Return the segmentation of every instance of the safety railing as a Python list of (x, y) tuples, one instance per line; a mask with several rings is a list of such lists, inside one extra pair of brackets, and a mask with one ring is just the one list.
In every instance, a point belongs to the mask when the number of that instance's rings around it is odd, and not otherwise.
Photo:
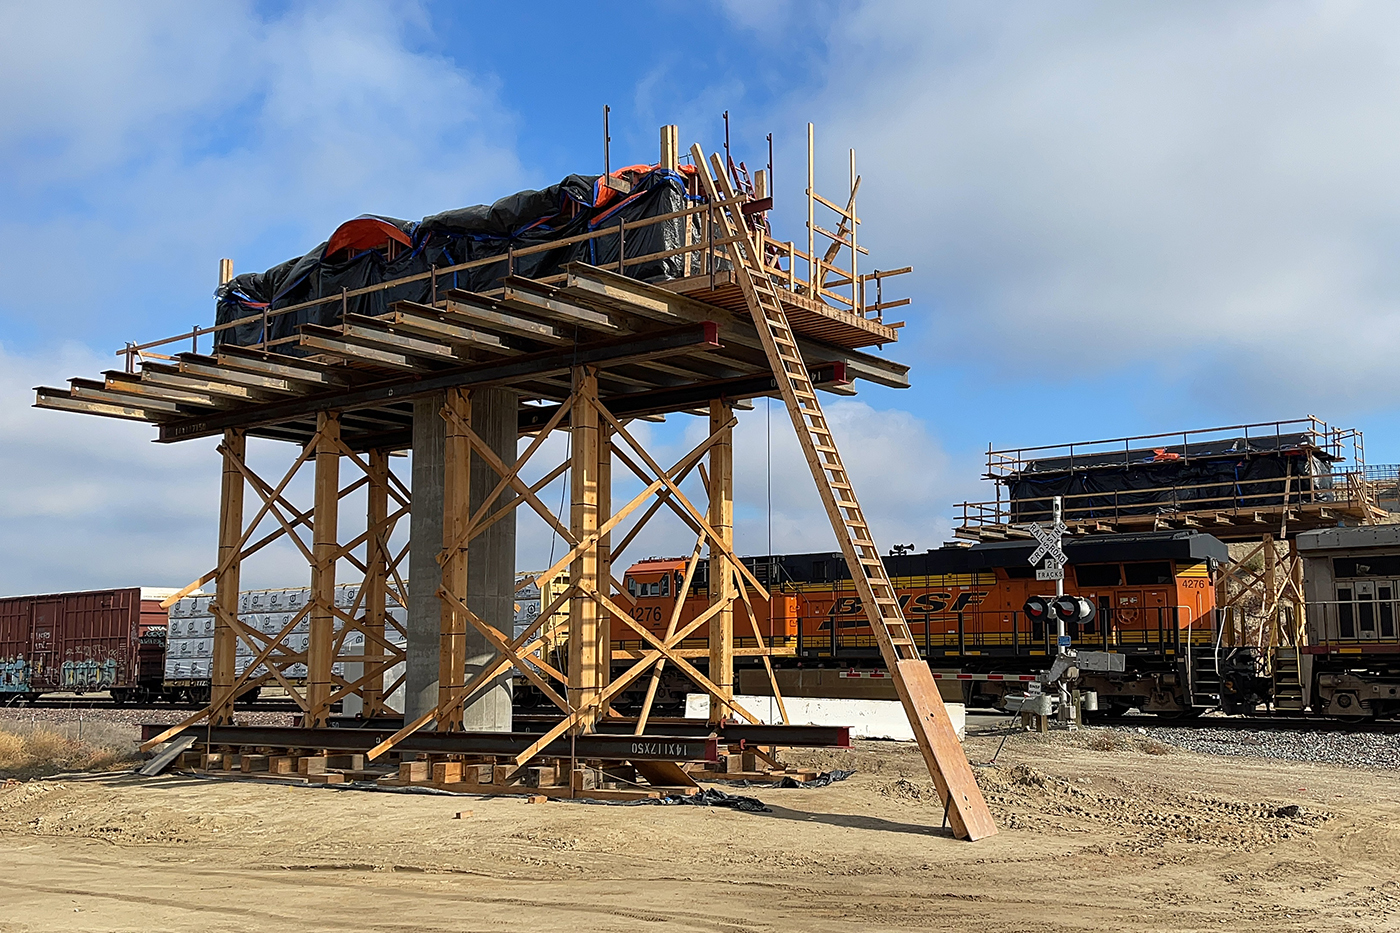
[(1247, 449), (1256, 445), (1269, 449), (1276, 449), (1301, 435), (1301, 444), (1336, 460), (1348, 460), (1358, 467), (1364, 464), (1364, 445), (1361, 431), (1349, 428), (1335, 428), (1313, 416), (1298, 419), (1228, 426), (1053, 445), (996, 450), (989, 447), (987, 457), (987, 478), (996, 479), (1032, 471), (1037, 464), (1053, 460), (1055, 470), (1074, 470), (1091, 467), (1128, 466), (1142, 462), (1144, 453), (1160, 452), (1162, 456), (1174, 460), (1190, 460), (1201, 447), (1218, 441), (1239, 439), (1244, 441)]
[[(955, 613), (923, 617), (912, 613), (905, 617), (922, 653), (927, 657), (975, 654), (1018, 655), (1055, 654), (1056, 626), (1033, 623), (1021, 613), (993, 610), (967, 610)], [(1210, 618), (1192, 619), (1188, 607), (1169, 606), (1100, 607), (1092, 624), (1066, 627), (1073, 646), (1090, 650), (1164, 655), (1185, 650), (1188, 645), (1208, 646), (1214, 643), (1214, 627)], [(797, 656), (813, 658), (852, 659), (879, 654), (872, 632), (864, 622), (844, 626), (839, 623), (813, 631), (808, 625), (800, 626), (796, 642)]]
[[(1360, 469), (1247, 480), (1220, 480), (1129, 489), (1062, 494), (1062, 518), (1067, 522), (1116, 522), (1128, 517), (1188, 515), (1194, 513), (1247, 513), (1263, 509), (1290, 510), (1310, 505), (1364, 510), (1376, 500), (1373, 492)], [(1002, 526), (1045, 521), (1051, 519), (1054, 495), (955, 503), (954, 507), (963, 528)]]

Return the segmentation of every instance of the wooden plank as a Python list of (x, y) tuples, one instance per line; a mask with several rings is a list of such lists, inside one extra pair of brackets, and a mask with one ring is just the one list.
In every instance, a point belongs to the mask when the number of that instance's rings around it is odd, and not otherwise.
[(513, 275), (505, 280), (501, 306), (523, 311), (545, 320), (593, 331), (607, 333), (619, 333), (623, 330), (610, 315), (564, 299), (556, 294), (559, 290)]
[(471, 347), (505, 355), (512, 355), (525, 352), (523, 348), (516, 346), (506, 338), (478, 329), (450, 321), (445, 313), (429, 307), (409, 302), (397, 302), (389, 314), (376, 319), (414, 333), (460, 346)]
[(190, 354), (181, 354), (176, 359), (180, 373), (224, 383), (242, 385), (280, 395), (299, 395), (308, 391), (305, 384), (291, 381), (285, 377), (253, 373), (222, 366), (213, 358)]
[(333, 387), (351, 385), (354, 381), (353, 374), (343, 369), (279, 354), (264, 355), (263, 351), (256, 351), (230, 345), (221, 345), (216, 348), (215, 357), (220, 367), (235, 370), (276, 377), (310, 386)]
[(182, 374), (178, 367), (143, 362), (140, 375), (142, 383), (249, 402), (261, 402), (277, 400), (278, 394), (215, 378)]
[(554, 326), (502, 311), (499, 307), (474, 294), (454, 289), (448, 291), (444, 307), (447, 311), (492, 333), (502, 333), (556, 344), (572, 342), (572, 337), (559, 333)]
[(69, 392), (72, 398), (108, 403), (121, 407), (134, 407), (158, 413), (180, 414), (182, 410), (177, 403), (153, 398), (133, 396), (128, 393), (109, 390), (104, 382), (74, 377), (69, 380), (70, 386)]
[(99, 401), (73, 398), (68, 390), (48, 387), (37, 387), (36, 392), (36, 401), (34, 407), (151, 423), (157, 423), (161, 420), (169, 418), (169, 413), (136, 407), (132, 404)]
[(357, 341), (352, 341), (347, 338), (323, 336), (304, 332), (299, 339), (300, 346), (349, 359), (393, 369), (414, 372), (426, 372), (428, 368), (409, 355), (401, 352), (368, 347)]
[(144, 381), (140, 375), (117, 371), (108, 371), (103, 374), (107, 390), (144, 398), (152, 398), (192, 407), (228, 410), (237, 407), (237, 402), (232, 399), (158, 385)]

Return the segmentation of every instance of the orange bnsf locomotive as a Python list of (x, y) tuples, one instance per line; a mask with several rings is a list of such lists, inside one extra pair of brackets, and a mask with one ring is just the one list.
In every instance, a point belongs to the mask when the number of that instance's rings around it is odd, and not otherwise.
[[(1255, 704), (1257, 661), (1238, 649), (1221, 658), (1215, 637), (1215, 570), (1229, 556), (1223, 542), (1194, 530), (1074, 538), (1067, 542), (1066, 594), (1087, 598), (1097, 610), (1092, 620), (1068, 627), (1073, 646), (1125, 655), (1122, 673), (1084, 673), (1083, 689), (1098, 691), (1100, 708), (1111, 715), (1134, 708), (1167, 716), (1189, 715), (1219, 706), (1229, 710)], [(999, 706), (1006, 693), (1019, 693), (1055, 653), (1056, 628), (1028, 619), (1022, 608), (1031, 596), (1053, 594), (1054, 584), (1038, 582), (1028, 560), (1035, 543), (1016, 540), (888, 556), (884, 561), (920, 650), (944, 683), (945, 695), (978, 706)], [(745, 558), (743, 562), (768, 592), (767, 601), (751, 595), (752, 623), (743, 602), (735, 603), (734, 629), (736, 686), (740, 694), (769, 692), (753, 624), (771, 653), (782, 690), (797, 694), (814, 687), (826, 695), (876, 696), (881, 686), (893, 697), (888, 681), (878, 685), (881, 656), (840, 552)], [(631, 617), (658, 637), (665, 636), (687, 568), (684, 559), (650, 559), (630, 566), (623, 582), (635, 602)], [(709, 608), (708, 567), (702, 560), (678, 620), (678, 631)], [(632, 627), (614, 618), (610, 632), (614, 657), (639, 656), (647, 646)], [(696, 688), (669, 667), (657, 702), (676, 704)], [(702, 625), (679, 646), (698, 668), (705, 667), (708, 625)], [(646, 683), (639, 683), (618, 705), (639, 703)], [(864, 684), (838, 683), (868, 677)]]

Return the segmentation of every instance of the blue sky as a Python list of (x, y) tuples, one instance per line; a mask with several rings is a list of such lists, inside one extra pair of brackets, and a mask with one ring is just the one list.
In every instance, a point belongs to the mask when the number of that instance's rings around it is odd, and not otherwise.
[[(156, 448), (148, 428), (31, 410), (31, 388), (116, 365), (115, 348), (210, 321), (217, 259), (230, 255), (239, 271), (264, 268), (318, 243), (338, 222), (366, 211), (414, 218), (601, 168), (601, 106), (612, 106), (613, 164), (655, 159), (658, 125), (679, 123), (683, 142), (719, 148), (727, 108), (736, 155), (758, 164), (774, 134), (777, 233), (801, 239), (804, 124), (817, 123), (819, 187), (840, 190), (850, 146), (861, 163), (863, 236), (876, 266), (910, 265), (908, 325), (891, 355), (914, 365), (912, 390), (864, 389), (858, 402), (832, 407), (880, 539), (932, 546), (949, 537), (950, 502), (991, 492), (977, 477), (985, 445), (1024, 445), (1312, 415), (1365, 430), (1371, 462), (1400, 462), (1400, 408), (1392, 392), (1400, 331), (1393, 246), (1400, 221), (1400, 9), (1360, 3), (848, 3), (574, 4), (344, 3), (0, 5), (0, 204), (0, 593), (128, 583), (183, 584), (212, 558), (215, 461), (212, 443)], [(826, 548), (819, 511), (782, 436), (773, 452), (775, 548)], [(767, 450), (762, 409), (741, 423), (739, 541), (744, 552), (767, 547)], [(652, 435), (676, 450), (698, 427), (683, 418)], [(522, 566), (547, 556), (547, 539), (522, 532)], [(286, 583), (273, 566), (254, 583)], [(688, 549), (662, 533), (657, 550)]]

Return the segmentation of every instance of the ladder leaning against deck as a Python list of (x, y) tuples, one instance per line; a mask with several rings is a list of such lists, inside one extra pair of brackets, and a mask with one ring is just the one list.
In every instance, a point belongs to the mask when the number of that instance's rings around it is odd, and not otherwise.
[(690, 150), (699, 176), (712, 203), (727, 204), (715, 212), (720, 231), (779, 388), (876, 639), (955, 834), (971, 841), (997, 833), (996, 827), (955, 732), (930, 669), (920, 655), (842, 461), (776, 289), (735, 202), (738, 198), (718, 156), (712, 156), (713, 176), (698, 144)]

